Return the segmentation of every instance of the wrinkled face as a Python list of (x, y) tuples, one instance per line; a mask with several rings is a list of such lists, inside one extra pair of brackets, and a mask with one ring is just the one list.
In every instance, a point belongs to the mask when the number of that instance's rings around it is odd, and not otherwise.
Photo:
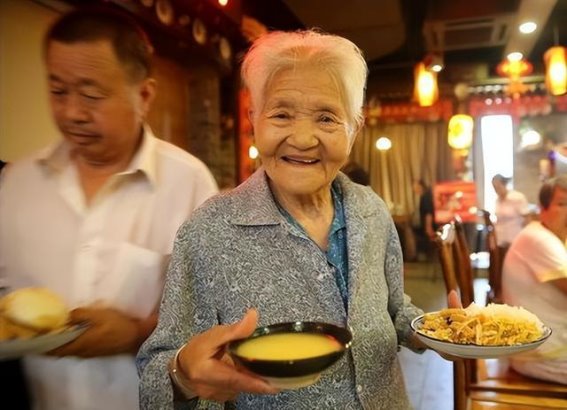
[(254, 118), (254, 127), (256, 143), (262, 162), (271, 181), (272, 189), (294, 195), (316, 195), (327, 190), (348, 157), (352, 143), (347, 134), (347, 114), (337, 84), (327, 72), (315, 67), (303, 67), (292, 70), (284, 70), (275, 75), (266, 88), (263, 108)]
[(130, 79), (127, 72), (117, 58), (109, 41), (81, 42), (69, 44), (53, 41), (47, 46), (46, 63), (49, 80), (51, 109), (58, 127), (67, 141), (71, 144), (76, 154), (94, 161), (105, 162), (132, 155), (140, 139), (142, 123), (154, 94), (153, 80), (148, 79), (137, 81)]
[(540, 218), (547, 228), (549, 229), (562, 239), (564, 240), (567, 235), (567, 190), (559, 188), (555, 188), (549, 207), (541, 212)]

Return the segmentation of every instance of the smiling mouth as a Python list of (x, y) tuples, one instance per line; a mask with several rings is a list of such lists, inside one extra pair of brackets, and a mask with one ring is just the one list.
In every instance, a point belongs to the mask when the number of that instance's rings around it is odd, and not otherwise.
[(280, 158), (284, 161), (294, 165), (312, 165), (320, 162), (320, 160), (318, 159), (297, 158), (294, 157), (284, 156)]

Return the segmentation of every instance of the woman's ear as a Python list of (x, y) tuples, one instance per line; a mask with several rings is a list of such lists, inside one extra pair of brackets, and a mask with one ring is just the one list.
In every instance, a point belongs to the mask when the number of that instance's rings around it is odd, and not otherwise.
[(354, 144), (354, 143), (358, 136), (364, 126), (364, 121), (357, 121), (354, 126), (351, 134), (349, 137), (350, 141), (349, 142), (349, 149), (348, 151), (350, 155), (350, 153)]

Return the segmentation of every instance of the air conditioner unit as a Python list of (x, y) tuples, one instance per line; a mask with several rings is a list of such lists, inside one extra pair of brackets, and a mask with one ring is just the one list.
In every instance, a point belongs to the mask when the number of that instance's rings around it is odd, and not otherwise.
[(511, 34), (511, 26), (515, 20), (514, 14), (502, 14), (504, 15), (487, 16), (471, 19), (441, 20), (426, 20), (424, 23), (423, 32), (428, 50), (441, 50), (446, 51), (479, 48), (503, 46), (508, 42)]

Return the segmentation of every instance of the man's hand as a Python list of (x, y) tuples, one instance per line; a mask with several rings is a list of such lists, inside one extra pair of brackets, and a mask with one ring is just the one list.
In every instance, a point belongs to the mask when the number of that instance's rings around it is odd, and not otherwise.
[(179, 355), (179, 367), (188, 383), (188, 387), (201, 398), (222, 402), (234, 399), (241, 392), (264, 394), (274, 394), (279, 391), (272, 387), (266, 382), (260, 378), (244, 371), (237, 369), (225, 350), (226, 346), (230, 341), (247, 337), (252, 334), (256, 327), (258, 315), (255, 309), (250, 309), (242, 320), (232, 325), (223, 325), (215, 326), (207, 331), (193, 337), (181, 351)]
[(88, 322), (88, 329), (76, 339), (62, 346), (47, 353), (48, 355), (59, 356), (75, 356), (83, 358), (88, 358), (128, 353), (135, 354), (140, 344), (141, 321), (135, 318), (129, 316), (117, 310), (109, 308), (94, 308), (84, 307), (76, 309), (71, 312), (71, 321), (75, 323)]

